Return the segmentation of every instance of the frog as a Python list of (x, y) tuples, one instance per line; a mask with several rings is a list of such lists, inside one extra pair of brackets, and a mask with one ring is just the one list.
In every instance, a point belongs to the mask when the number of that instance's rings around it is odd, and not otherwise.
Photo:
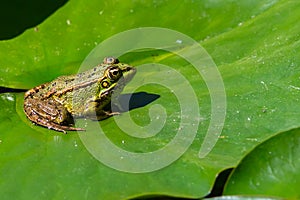
[[(25, 92), (24, 99), (24, 111), (28, 119), (35, 124), (50, 129), (64, 133), (68, 131), (84, 131), (85, 129), (74, 126), (74, 119), (83, 118), (94, 120), (102, 120), (114, 115), (120, 114), (117, 112), (113, 112), (111, 103), (116, 101), (125, 86), (134, 76), (136, 72), (136, 68), (128, 64), (120, 63), (118, 59), (113, 57), (105, 57), (103, 62), (88, 70), (77, 74), (61, 76), (51, 81), (35, 87)], [(115, 103), (117, 107), (120, 106)]]

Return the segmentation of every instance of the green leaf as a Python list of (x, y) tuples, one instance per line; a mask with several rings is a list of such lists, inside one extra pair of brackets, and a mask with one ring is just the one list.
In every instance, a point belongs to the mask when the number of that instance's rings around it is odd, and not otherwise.
[(282, 133), (268, 140), (257, 147), (244, 158), (233, 172), (227, 183), (224, 193), (227, 195), (233, 194), (248, 195), (263, 195), (276, 196), (291, 199), (299, 199), (300, 195), (299, 189), (300, 179), (300, 129), (296, 129)]
[(221, 197), (208, 198), (211, 200), (278, 200), (282, 198), (269, 197), (265, 197), (249, 196), (219, 196)]
[[(0, 86), (15, 88), (30, 88), (36, 85), (52, 80), (58, 76), (77, 72), (77, 68), (90, 51), (98, 44), (112, 35), (132, 28), (152, 26), (156, 27), (164, 27), (180, 31), (198, 40), (220, 34), (227, 31), (237, 25), (241, 21), (246, 20), (270, 7), (274, 2), (270, 1), (262, 2), (258, 1), (254, 3), (250, 1), (246, 1), (238, 5), (234, 2), (194, 2), (190, 1), (184, 2), (179, 1), (180, 6), (175, 3), (171, 4), (163, 1), (154, 2), (136, 2), (133, 4), (129, 1), (113, 1), (107, 2), (94, 0), (87, 2), (83, 1), (71, 2), (68, 3), (43, 23), (39, 25), (35, 28), (29, 29), (19, 37), (6, 41), (0, 41), (0, 51), (6, 53), (1, 53), (0, 58), (1, 59), (0, 70), (1, 74), (5, 74), (0, 80)], [(227, 14), (229, 10), (237, 16)], [(247, 12), (243, 12), (239, 10), (247, 10)], [(176, 15), (169, 14), (175, 12)], [(226, 16), (225, 20), (222, 15)]]
[[(117, 171), (96, 160), (85, 147), (78, 133), (70, 133), (66, 135), (33, 125), (25, 116), (23, 110), (23, 94), (11, 93), (1, 94), (0, 113), (1, 122), (0, 127), (0, 189), (2, 199), (26, 199), (30, 198), (67, 199), (122, 199), (146, 195), (165, 195), (195, 198), (203, 197), (208, 194), (218, 173), (226, 168), (235, 167), (244, 156), (257, 145), (280, 132), (300, 126), (299, 81), (300, 48), (299, 39), (299, 2), (286, 0), (242, 1), (167, 1), (113, 1), (107, 2), (95, 0), (89, 1), (71, 1), (34, 29), (30, 29), (15, 39), (0, 42), (0, 86), (24, 89), (28, 89), (51, 80), (59, 76), (76, 73), (87, 54), (104, 40), (120, 32), (139, 27), (163, 27), (179, 31), (198, 41), (210, 54), (219, 68), (224, 81), (227, 98), (227, 113), (225, 125), (217, 144), (205, 158), (199, 159), (198, 154), (210, 122), (211, 101), (209, 91), (204, 81), (190, 63), (171, 53), (163, 51), (150, 51), (130, 52), (120, 58), (121, 61), (137, 66), (146, 63), (155, 62), (169, 66), (181, 73), (189, 82), (197, 97), (202, 121), (194, 142), (181, 158), (164, 169), (148, 173), (136, 174)], [(144, 153), (162, 148), (175, 137), (176, 132), (179, 128), (180, 106), (175, 95), (166, 87), (148, 84), (136, 89), (135, 94), (159, 95), (159, 98), (129, 111), (134, 121), (141, 126), (147, 125), (150, 121), (148, 114), (155, 104), (159, 104), (166, 109), (167, 117), (166, 125), (158, 135), (148, 139), (138, 139), (125, 134), (116, 124), (113, 118), (98, 122), (79, 120), (80, 125), (87, 125), (87, 134), (96, 134), (94, 127), (101, 127), (114, 144), (127, 151)], [(174, 87), (186, 94), (186, 85), (177, 82), (173, 77), (167, 77), (174, 82)], [(134, 80), (125, 89), (124, 93), (137, 86)], [(150, 71), (145, 77), (156, 75)], [(109, 154), (111, 149), (104, 148)]]

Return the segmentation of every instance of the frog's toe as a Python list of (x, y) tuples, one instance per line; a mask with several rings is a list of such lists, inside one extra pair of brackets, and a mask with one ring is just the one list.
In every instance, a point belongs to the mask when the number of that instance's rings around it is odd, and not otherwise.
[(122, 113), (118, 112), (111, 112), (109, 113), (105, 113), (109, 116), (120, 115)]
[(61, 132), (65, 134), (67, 134), (66, 130), (67, 131), (85, 131), (85, 129), (75, 127), (69, 126), (60, 125), (52, 122), (51, 122), (47, 124), (46, 123), (46, 127), (48, 127), (48, 129), (56, 130), (57, 131)]

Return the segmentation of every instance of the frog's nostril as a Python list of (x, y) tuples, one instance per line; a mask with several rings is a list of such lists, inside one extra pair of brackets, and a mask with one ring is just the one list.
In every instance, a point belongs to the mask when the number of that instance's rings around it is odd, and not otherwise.
[(125, 70), (126, 71), (130, 71), (134, 69), (133, 67), (129, 66), (127, 66)]

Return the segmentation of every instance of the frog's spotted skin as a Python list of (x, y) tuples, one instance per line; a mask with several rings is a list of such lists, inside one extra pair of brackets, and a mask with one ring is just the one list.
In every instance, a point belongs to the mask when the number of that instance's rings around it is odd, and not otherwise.
[(78, 118), (83, 117), (98, 120), (104, 119), (114, 114), (107, 108), (111, 101), (111, 97), (113, 92), (118, 95), (123, 89), (126, 83), (130, 81), (136, 72), (136, 69), (126, 64), (120, 63), (117, 59), (110, 57), (104, 59), (103, 63), (85, 72), (76, 75), (64, 76), (59, 77), (51, 82), (43, 84), (27, 91), (24, 98), (24, 110), (27, 117), (36, 124), (58, 131), (66, 133), (66, 131), (80, 131), (85, 129), (73, 127), (73, 118)]

